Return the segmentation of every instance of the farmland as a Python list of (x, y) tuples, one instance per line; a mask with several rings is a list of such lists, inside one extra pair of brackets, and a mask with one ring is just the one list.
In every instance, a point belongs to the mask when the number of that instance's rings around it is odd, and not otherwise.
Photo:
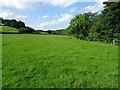
[(1, 30), (0, 28), (0, 32), (17, 32), (19, 31), (15, 28), (10, 27), (6, 26), (0, 26)]
[(22, 34), (16, 35), (18, 34), (11, 35), (13, 34), (3, 34), (2, 37), (2, 68), (3, 68), (2, 75), (2, 82), (4, 89), (5, 87), (20, 88), (55, 88), (57, 87), (62, 88), (113, 88), (118, 87), (118, 46), (97, 42), (91, 42), (82, 40), (78, 40), (74, 39), (69, 36), (62, 36), (48, 35)]

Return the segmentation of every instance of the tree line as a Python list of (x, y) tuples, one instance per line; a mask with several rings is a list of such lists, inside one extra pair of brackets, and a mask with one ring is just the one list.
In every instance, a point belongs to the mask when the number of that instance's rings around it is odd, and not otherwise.
[[(16, 28), (19, 31), (19, 33), (44, 34), (44, 35), (48, 35), (48, 34), (61, 35), (63, 32), (61, 32), (62, 30), (56, 30), (56, 31), (53, 31), (53, 30), (47, 30), (47, 31), (44, 31), (44, 30), (36, 30), (32, 28), (27, 26), (26, 28), (25, 23), (23, 21), (17, 21), (18, 20), (12, 19), (10, 20), (10, 19), (3, 19), (3, 18), (0, 18), (0, 20), (1, 21), (0, 23), (2, 26), (9, 26), (10, 27)], [(5, 33), (10, 33), (10, 32), (5, 32)], [(3, 32), (4, 33), (4, 32)], [(11, 33), (12, 33), (12, 32)]]
[(68, 28), (64, 31), (64, 34), (71, 35), (78, 39), (84, 40), (97, 41), (101, 41), (105, 42), (110, 43), (114, 40), (120, 40), (120, 20), (119, 22), (120, 18), (120, 2), (106, 2), (102, 3), (105, 4), (104, 10), (100, 13), (102, 14), (93, 13), (89, 12), (88, 13), (80, 14), (76, 15), (70, 22), (70, 24)]
[(70, 24), (66, 29), (56, 30), (52, 31), (54, 30), (43, 31), (45, 30), (35, 30), (29, 27), (26, 27), (24, 22), (20, 21), (16, 21), (15, 19), (10, 20), (4, 19), (2, 19), (2, 22), (4, 26), (8, 26), (13, 27), (18, 29), (20, 33), (33, 33), (37, 34), (44, 33), (58, 35), (69, 35), (81, 40), (98, 41), (102, 41), (107, 43), (111, 43), (114, 40), (120, 40), (120, 8), (120, 1), (118, 2), (104, 2), (103, 4), (105, 5), (104, 9), (101, 13), (101, 14), (89, 12), (88, 13), (80, 14), (76, 15), (70, 22)]
[(26, 26), (28, 27), (26, 27), (24, 22), (22, 21), (18, 21), (14, 19), (8, 20), (10, 19), (5, 19), (1, 18), (2, 24), (2, 26), (7, 26), (12, 27), (18, 29), (19, 33), (33, 33), (34, 29), (30, 27)]

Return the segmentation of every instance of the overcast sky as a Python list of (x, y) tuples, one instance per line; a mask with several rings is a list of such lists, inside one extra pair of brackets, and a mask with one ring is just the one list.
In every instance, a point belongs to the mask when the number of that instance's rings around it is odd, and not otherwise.
[(68, 27), (70, 20), (77, 14), (79, 14), (87, 12), (98, 12), (100, 13), (104, 8), (103, 2), (108, 0), (22, 0), (0, 0), (0, 17), (3, 17), (5, 19), (15, 19), (24, 21), (26, 24), (26, 26), (28, 26), (32, 27), (36, 29), (42, 29), (46, 30), (51, 29), (62, 29)]

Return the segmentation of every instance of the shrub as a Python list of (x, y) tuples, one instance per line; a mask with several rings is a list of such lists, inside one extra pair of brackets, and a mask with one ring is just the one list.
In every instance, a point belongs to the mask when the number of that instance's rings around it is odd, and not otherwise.
[(23, 27), (19, 29), (19, 32), (22, 33), (33, 33), (34, 29), (33, 29), (29, 27)]

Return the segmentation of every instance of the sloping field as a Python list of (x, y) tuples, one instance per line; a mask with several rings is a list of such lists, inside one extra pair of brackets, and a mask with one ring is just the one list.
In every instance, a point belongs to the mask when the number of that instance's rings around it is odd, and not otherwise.
[(0, 26), (0, 32), (20, 32), (15, 28), (7, 26)]
[(29, 35), (31, 34), (24, 35), (26, 34), (13, 35), (9, 34), (9, 35), (5, 34), (4, 36), (3, 34), (2, 51), (2, 55), (3, 73), (2, 71), (3, 77), (3, 87), (9, 87), (16, 88), (14, 87), (31, 88), (50, 88), (48, 87), (54, 88), (52, 87), (67, 88), (100, 88), (98, 87), (107, 88), (112, 88), (118, 87), (118, 47), (114, 45), (107, 44), (96, 42), (91, 42), (72, 39), (71, 37), (65, 36), (43, 35)]

